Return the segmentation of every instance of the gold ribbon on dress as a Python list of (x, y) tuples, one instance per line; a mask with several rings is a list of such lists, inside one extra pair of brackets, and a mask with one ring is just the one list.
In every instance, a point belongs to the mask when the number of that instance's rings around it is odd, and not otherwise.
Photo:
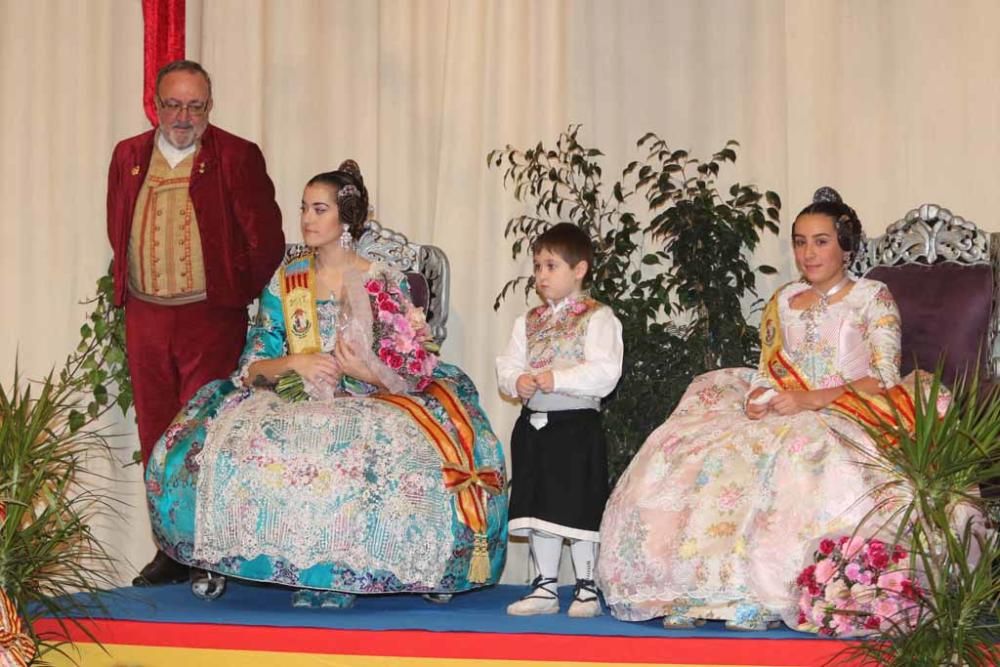
[[(826, 407), (881, 432), (902, 426), (912, 433), (915, 425), (915, 408), (912, 396), (903, 385), (898, 384), (887, 389), (884, 394), (871, 394), (848, 390)], [(783, 351), (783, 338), (777, 297), (775, 293), (765, 308), (761, 323), (761, 343), (762, 357), (767, 373), (777, 388), (786, 391), (809, 391), (813, 389), (808, 382), (805, 375)]]
[(398, 394), (377, 394), (372, 397), (396, 406), (411, 416), (441, 456), (445, 487), (455, 495), (458, 516), (462, 523), (470, 528), (474, 535), (474, 546), (467, 577), (471, 583), (483, 583), (489, 580), (490, 568), (487, 534), (488, 524), (484, 494), (497, 495), (503, 491), (504, 479), (500, 472), (491, 467), (475, 468), (473, 448), (475, 435), (468, 413), (450, 388), (442, 380), (433, 380), (424, 391), (439, 401), (456, 429), (459, 439), (452, 438), (442, 425), (438, 423), (423, 404), (410, 396)]
[(322, 345), (319, 330), (319, 321), (316, 304), (315, 287), (316, 283), (314, 254), (310, 253), (287, 262), (281, 269), (279, 279), (283, 312), (285, 320), (286, 336), (290, 354), (308, 354), (320, 352)]

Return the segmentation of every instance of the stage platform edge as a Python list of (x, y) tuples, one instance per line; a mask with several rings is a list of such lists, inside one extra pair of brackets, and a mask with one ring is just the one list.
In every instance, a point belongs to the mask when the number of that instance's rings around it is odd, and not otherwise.
[[(552, 666), (571, 667), (641, 666), (688, 667), (806, 667), (843, 663), (837, 658), (850, 644), (781, 629), (760, 633), (726, 632), (717, 624), (689, 631), (665, 631), (655, 623), (624, 623), (605, 616), (594, 619), (569, 619), (565, 614), (526, 618), (507, 617), (504, 607), (523, 593), (523, 587), (503, 586), (458, 596), (449, 605), (430, 605), (416, 596), (361, 597), (354, 608), (345, 610), (292, 609), (287, 590), (232, 584), (225, 597), (210, 602), (197, 599), (182, 585), (148, 589), (120, 589), (101, 596), (102, 611), (85, 621), (86, 631), (70, 624), (66, 657), (50, 652), (44, 658), (57, 667), (76, 664), (86, 667), (249, 667), (268, 666), (371, 667), (375, 666), (516, 667)], [(40, 619), (35, 628), (41, 635), (59, 636), (61, 626), (52, 619)], [(88, 631), (103, 644), (103, 649), (88, 636)]]

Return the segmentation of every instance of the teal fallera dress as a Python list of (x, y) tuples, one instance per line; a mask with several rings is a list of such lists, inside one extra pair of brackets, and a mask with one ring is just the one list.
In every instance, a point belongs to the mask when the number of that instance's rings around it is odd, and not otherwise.
[[(157, 443), (146, 471), (146, 489), (155, 540), (163, 551), (181, 563), (244, 579), (355, 594), (421, 592), (454, 593), (496, 583), (504, 566), (507, 537), (507, 491), (492, 495), (482, 491), (489, 573), (484, 582), (468, 580), (476, 536), (460, 515), (456, 494), (445, 487), (441, 456), (410, 413), (364, 393), (375, 389), (346, 377), (337, 396), (288, 403), (268, 388), (246, 388), (241, 381), (251, 362), (287, 355), (285, 324), (277, 274), (262, 293), (258, 316), (250, 329), (239, 369), (232, 378), (214, 381), (201, 388)], [(432, 376), (449, 387), (465, 409), (474, 432), (473, 457), (477, 470), (494, 470), (506, 479), (503, 451), (482, 409), (474, 382), (457, 367), (439, 361)], [(334, 348), (340, 304), (333, 299), (317, 301), (318, 322), (324, 351)], [(409, 393), (453, 439), (457, 429), (439, 401), (424, 392)], [(368, 273), (406, 288), (404, 276), (375, 263)]]

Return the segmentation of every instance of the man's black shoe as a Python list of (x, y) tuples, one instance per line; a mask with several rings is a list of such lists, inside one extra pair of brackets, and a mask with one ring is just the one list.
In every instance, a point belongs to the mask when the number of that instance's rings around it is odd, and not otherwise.
[(137, 577), (133, 579), (132, 585), (138, 587), (154, 586), (175, 583), (186, 582), (188, 578), (189, 567), (181, 564), (171, 559), (163, 552), (158, 550), (153, 560), (145, 566)]

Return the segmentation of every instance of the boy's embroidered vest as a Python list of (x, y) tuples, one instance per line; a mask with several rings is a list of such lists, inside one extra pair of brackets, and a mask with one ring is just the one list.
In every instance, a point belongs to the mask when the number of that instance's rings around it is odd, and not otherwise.
[(206, 285), (201, 241), (193, 204), (189, 195), (189, 184), (194, 158), (190, 155), (172, 169), (158, 148), (154, 148), (145, 182), (139, 194), (134, 211), (128, 253), (130, 291), (141, 299), (172, 304), (190, 303), (205, 299)]
[(584, 350), (588, 323), (593, 314), (604, 305), (589, 297), (577, 297), (572, 299), (556, 312), (548, 305), (541, 305), (529, 311), (526, 317), (527, 362), (534, 373), (571, 367), (585, 361)]

